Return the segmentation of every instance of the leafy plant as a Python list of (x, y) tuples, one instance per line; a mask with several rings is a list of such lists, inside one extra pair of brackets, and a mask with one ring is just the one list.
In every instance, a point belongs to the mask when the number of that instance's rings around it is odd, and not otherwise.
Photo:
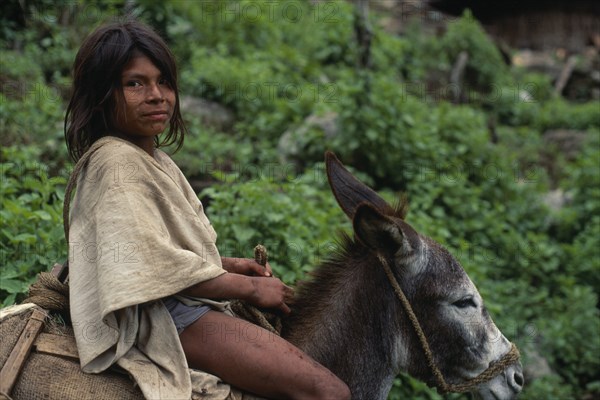
[(321, 168), (317, 168), (300, 176), (290, 175), (275, 180), (265, 175), (256, 180), (219, 184), (204, 190), (201, 195), (209, 204), (207, 214), (219, 235), (218, 246), (223, 255), (242, 257), (251, 257), (253, 247), (259, 243), (265, 244), (269, 252), (269, 259), (275, 273), (286, 282), (293, 283), (300, 279), (335, 248), (335, 232), (349, 228), (349, 222), (343, 215), (332, 196), (323, 187), (326, 178)]
[(62, 225), (62, 205), (64, 194), (65, 177), (49, 177), (47, 166), (35, 161), (41, 152), (36, 147), (4, 147), (2, 151), (2, 161), (0, 165), (1, 205), (0, 216), (3, 222), (0, 231), (0, 297), (4, 307), (22, 299), (24, 294), (38, 272), (49, 270), (55, 262), (63, 262), (66, 258), (67, 249), (64, 241)]

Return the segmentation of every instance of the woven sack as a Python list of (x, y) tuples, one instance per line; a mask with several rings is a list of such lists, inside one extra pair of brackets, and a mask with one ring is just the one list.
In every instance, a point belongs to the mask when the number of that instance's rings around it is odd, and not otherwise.
[[(116, 399), (131, 400), (140, 400), (144, 398), (140, 390), (134, 386), (134, 382), (124, 375), (113, 371), (107, 371), (101, 374), (87, 374), (81, 371), (78, 360), (53, 355), (37, 353), (34, 348), (29, 356), (10, 395), (13, 400), (35, 400), (62, 399), (66, 400), (99, 399), (112, 400)], [(0, 320), (0, 367), (4, 366), (9, 356), (34, 309), (33, 307), (9, 316)], [(49, 332), (47, 323), (43, 331)]]
[[(38, 353), (34, 348), (25, 362), (24, 366), (10, 394), (0, 393), (0, 400), (8, 399), (17, 400), (84, 400), (88, 399), (99, 400), (144, 400), (143, 394), (135, 384), (128, 376), (112, 370), (108, 370), (100, 374), (88, 374), (81, 371), (79, 360), (46, 353)], [(12, 306), (18, 311), (10, 312), (11, 307), (0, 310), (0, 369), (3, 368), (34, 310), (43, 310), (39, 307), (32, 304), (28, 305)], [(73, 336), (70, 327), (58, 326), (46, 322), (43, 331), (48, 333)], [(266, 400), (243, 392), (234, 387), (226, 400)], [(192, 393), (192, 400), (214, 400), (213, 393)]]

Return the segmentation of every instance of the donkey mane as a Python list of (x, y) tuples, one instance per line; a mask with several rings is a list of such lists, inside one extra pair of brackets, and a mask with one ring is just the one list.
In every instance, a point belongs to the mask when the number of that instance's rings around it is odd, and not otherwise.
[(392, 213), (387, 215), (389, 216), (405, 220), (407, 213), (408, 215), (409, 205), (407, 196), (403, 192), (399, 197), (396, 202), (392, 208)]
[[(313, 294), (326, 292), (332, 288), (332, 282), (336, 282), (347, 274), (349, 268), (347, 265), (348, 260), (352, 260), (358, 258), (362, 258), (367, 250), (360, 242), (345, 232), (341, 232), (335, 241), (335, 247), (329, 255), (312, 271), (308, 273), (309, 279), (298, 283), (296, 287), (296, 292), (295, 299), (289, 304), (293, 307), (302, 303), (306, 300), (310, 302), (314, 299)], [(294, 314), (304, 310), (298, 310), (294, 309)], [(305, 311), (310, 314), (310, 308), (303, 311)]]
[[(402, 311), (391, 290), (384, 289), (389, 283), (382, 268), (372, 268), (379, 261), (358, 239), (342, 232), (336, 240), (336, 249), (310, 274), (310, 279), (297, 285), (297, 293), (290, 305), (292, 313), (283, 320), (282, 336), (306, 352), (350, 385), (353, 395), (359, 399), (382, 399), (392, 383), (393, 375), (387, 373), (397, 365), (396, 336), (381, 333), (406, 331), (406, 326), (401, 320), (390, 318), (380, 318), (381, 315), (399, 315)], [(355, 379), (358, 370), (361, 376), (359, 381)], [(368, 340), (375, 337), (379, 340)]]

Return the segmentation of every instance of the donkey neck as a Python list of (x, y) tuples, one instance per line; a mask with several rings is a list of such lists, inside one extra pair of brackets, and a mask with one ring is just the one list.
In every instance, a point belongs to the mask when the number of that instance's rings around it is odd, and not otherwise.
[(394, 377), (405, 364), (408, 356), (402, 333), (405, 327), (400, 306), (395, 298), (389, 282), (375, 256), (354, 245), (335, 260), (318, 267), (313, 280), (304, 284), (294, 305), (292, 315), (286, 322), (283, 333), (285, 337), (329, 369), (348, 384), (355, 399), (385, 399), (391, 387)]

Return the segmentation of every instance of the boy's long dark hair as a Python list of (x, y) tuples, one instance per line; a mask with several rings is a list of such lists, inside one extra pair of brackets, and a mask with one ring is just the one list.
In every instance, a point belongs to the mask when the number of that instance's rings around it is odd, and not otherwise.
[(160, 140), (156, 139), (156, 147), (176, 144), (176, 150), (181, 147), (186, 130), (180, 111), (175, 58), (162, 38), (150, 27), (136, 20), (129, 19), (123, 22), (109, 23), (98, 28), (85, 39), (77, 54), (73, 68), (73, 85), (72, 94), (66, 111), (64, 129), (67, 148), (72, 159), (76, 162), (96, 140), (115, 131), (115, 114), (119, 112), (119, 105), (124, 103), (121, 79), (122, 70), (137, 51), (149, 58), (161, 72), (163, 78), (168, 81), (175, 93), (176, 101), (168, 132)]

